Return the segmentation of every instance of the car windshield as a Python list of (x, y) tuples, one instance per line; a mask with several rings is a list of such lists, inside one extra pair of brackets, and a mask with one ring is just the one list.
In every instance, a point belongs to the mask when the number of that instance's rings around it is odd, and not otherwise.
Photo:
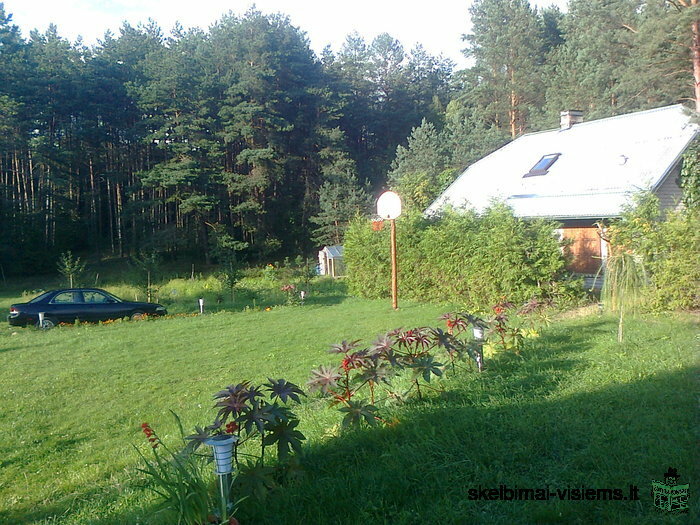
[(39, 302), (46, 298), (46, 297), (50, 295), (51, 292), (45, 292), (27, 302), (30, 303), (34, 303)]

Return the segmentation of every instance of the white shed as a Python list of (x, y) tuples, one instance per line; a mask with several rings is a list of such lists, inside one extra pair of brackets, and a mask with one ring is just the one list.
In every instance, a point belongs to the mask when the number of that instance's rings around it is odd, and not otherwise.
[(320, 275), (326, 275), (334, 277), (339, 277), (345, 275), (345, 269), (343, 259), (344, 250), (343, 246), (326, 246), (318, 252)]

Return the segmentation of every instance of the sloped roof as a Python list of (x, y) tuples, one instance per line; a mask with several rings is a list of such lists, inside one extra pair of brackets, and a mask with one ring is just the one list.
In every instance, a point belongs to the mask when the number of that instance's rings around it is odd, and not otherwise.
[(338, 259), (343, 257), (344, 247), (340, 245), (336, 245), (332, 246), (325, 246), (322, 251), (325, 251), (327, 255), (330, 259)]
[[(698, 131), (681, 104), (666, 107), (577, 124), (567, 129), (558, 129), (524, 135), (468, 167), (426, 211), (429, 216), (451, 205), (456, 208), (473, 207), (479, 211), (484, 209), (493, 198), (504, 199), (520, 217), (581, 218), (616, 217), (633, 194), (643, 189), (655, 189), (664, 181)], [(544, 155), (561, 154), (544, 175), (523, 177)]]

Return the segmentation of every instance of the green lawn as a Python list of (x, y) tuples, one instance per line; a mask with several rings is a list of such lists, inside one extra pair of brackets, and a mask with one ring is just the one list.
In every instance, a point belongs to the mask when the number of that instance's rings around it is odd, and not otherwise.
[[(615, 343), (616, 321), (595, 315), (555, 323), (519, 357), (505, 354), (487, 362), (488, 370), (480, 375), (463, 371), (442, 381), (445, 391), (399, 406), (382, 407), (383, 413), (400, 421), (395, 427), (374, 429), (336, 436), (340, 414), (313, 396), (299, 408), (303, 432), (309, 437), (304, 456), (305, 474), (298, 482), (272, 492), (265, 502), (245, 501), (238, 517), (242, 523), (587, 523), (666, 523), (669, 517), (651, 507), (651, 479), (661, 479), (668, 466), (676, 467), (691, 487), (691, 514), (670, 519), (681, 524), (697, 516), (700, 484), (696, 462), (698, 341), (696, 318), (686, 315), (651, 317), (629, 322), (624, 344)], [(232, 382), (280, 377), (304, 384), (312, 367), (333, 361), (324, 350), (343, 339), (369, 339), (390, 328), (434, 324), (445, 307), (405, 304), (395, 313), (386, 302), (347, 299), (330, 306), (313, 305), (99, 326), (64, 327), (43, 333), (32, 329), (1, 329), (0, 343), (0, 523), (123, 524), (161, 524), (163, 519), (153, 515), (153, 499), (143, 488), (134, 445), (145, 446), (139, 423), (147, 420), (167, 440), (173, 441), (177, 434), (168, 409), (178, 412), (187, 426), (209, 422), (213, 415), (211, 394)], [(482, 487), (627, 488), (630, 484), (639, 486), (640, 501), (469, 501), (468, 489)]]

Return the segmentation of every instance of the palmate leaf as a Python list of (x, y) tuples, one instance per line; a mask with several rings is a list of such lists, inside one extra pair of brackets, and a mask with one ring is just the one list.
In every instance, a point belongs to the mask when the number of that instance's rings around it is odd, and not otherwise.
[(229, 386), (224, 390), (217, 392), (213, 397), (220, 400), (214, 406), (220, 409), (217, 415), (217, 421), (223, 422), (230, 416), (236, 417), (244, 410), (249, 402), (254, 400), (260, 394), (255, 388), (251, 394), (250, 384), (247, 380), (236, 385)]
[(247, 392), (250, 381), (245, 381), (235, 385), (230, 385), (225, 389), (218, 392), (213, 396), (215, 399), (228, 397), (232, 395), (237, 395), (243, 392)]
[(466, 313), (459, 313), (457, 315), (464, 319), (468, 323), (474, 327), (478, 327), (484, 329), (488, 327), (488, 323), (483, 319), (479, 317), (472, 314)]
[(343, 368), (347, 370), (352, 369), (361, 368), (367, 365), (368, 361), (368, 350), (364, 349), (347, 355), (346, 356), (343, 361)]
[(352, 350), (358, 346), (360, 340), (350, 341), (343, 340), (341, 343), (332, 345), (328, 352), (333, 353), (343, 354), (348, 352)]
[(260, 501), (266, 498), (268, 491), (276, 487), (276, 483), (274, 479), (275, 469), (258, 462), (255, 463), (248, 461), (241, 468), (236, 477), (236, 491), (240, 494), (250, 494)]
[(426, 382), (430, 382), (431, 375), (442, 376), (443, 371), (442, 369), (444, 365), (438, 362), (435, 362), (433, 356), (427, 356), (420, 357), (408, 366), (413, 369), (415, 377), (421, 376)]
[(431, 329), (434, 344), (439, 347), (443, 347), (449, 349), (454, 346), (454, 342), (455, 338), (450, 334), (446, 332), (439, 328), (434, 328), (436, 329)]
[(268, 431), (264, 438), (263, 442), (265, 446), (276, 444), (279, 459), (285, 459), (290, 453), (292, 449), (299, 454), (302, 449), (302, 443), (306, 438), (299, 430), (295, 430), (300, 421), (296, 420), (280, 421), (276, 424), (268, 428)]
[(296, 416), (288, 407), (280, 406), (277, 402), (267, 406), (267, 419), (268, 423), (265, 428), (267, 430), (279, 422), (283, 422), (291, 420), (296, 419)]
[(360, 427), (363, 421), (370, 426), (375, 426), (377, 423), (377, 418), (375, 415), (378, 409), (374, 405), (368, 404), (362, 401), (348, 401), (346, 405), (338, 410), (346, 414), (342, 421), (342, 425), (344, 428), (353, 427)]
[(247, 433), (252, 432), (254, 428), (263, 433), (267, 423), (275, 419), (271, 412), (271, 406), (266, 403), (261, 404), (256, 400), (250, 407), (246, 407), (238, 419)]
[(388, 385), (393, 371), (386, 363), (380, 363), (376, 360), (372, 360), (369, 365), (364, 367), (362, 373), (357, 378), (357, 382), (363, 383), (370, 380), (376, 384), (382, 382)]
[(235, 417), (242, 413), (248, 407), (248, 400), (245, 393), (242, 394), (232, 395), (215, 404), (215, 407), (221, 407), (217, 415), (217, 420), (224, 421), (231, 415)]
[(195, 426), (195, 433), (184, 437), (185, 440), (189, 441), (186, 447), (189, 450), (193, 451), (200, 447), (205, 441), (211, 437), (210, 431), (206, 428), (202, 428), (198, 426)]
[(310, 391), (320, 390), (322, 393), (327, 394), (334, 388), (338, 386), (337, 381), (342, 377), (338, 372), (337, 368), (329, 367), (322, 365), (318, 368), (311, 371), (312, 377), (307, 383), (309, 387)]
[(268, 382), (265, 386), (270, 393), (270, 397), (273, 401), (277, 397), (285, 404), (289, 398), (297, 403), (300, 403), (300, 399), (299, 395), (306, 395), (299, 386), (284, 379), (275, 380), (268, 377)]
[(385, 334), (378, 337), (372, 344), (369, 349), (370, 355), (380, 355), (385, 353), (391, 351), (394, 342), (389, 334)]

